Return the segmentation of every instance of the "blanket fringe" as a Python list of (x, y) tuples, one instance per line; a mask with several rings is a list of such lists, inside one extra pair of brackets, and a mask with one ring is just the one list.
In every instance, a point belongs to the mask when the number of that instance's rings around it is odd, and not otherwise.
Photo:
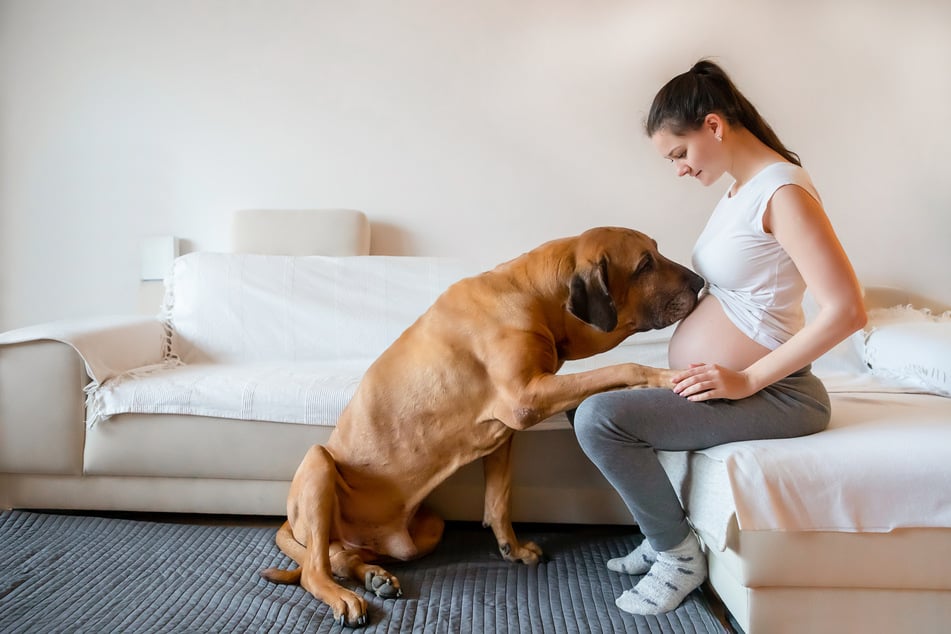
[(174, 288), (173, 275), (168, 275), (164, 281), (165, 291), (162, 304), (160, 308), (158, 317), (163, 326), (164, 334), (163, 353), (163, 357), (166, 361), (171, 360), (180, 361), (179, 355), (173, 351), (172, 339), (174, 332), (174, 325), (172, 316), (174, 304)]
[(86, 396), (87, 428), (91, 429), (98, 423), (108, 419), (110, 415), (103, 414), (104, 408), (102, 401), (102, 390), (128, 380), (132, 380), (150, 375), (158, 372), (185, 365), (182, 361), (175, 356), (166, 359), (160, 363), (144, 366), (126, 371), (101, 383), (94, 380), (87, 384), (84, 390)]

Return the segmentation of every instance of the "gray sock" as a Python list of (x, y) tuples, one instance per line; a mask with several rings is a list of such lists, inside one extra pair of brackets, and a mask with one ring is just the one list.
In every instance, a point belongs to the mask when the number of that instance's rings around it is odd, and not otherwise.
[(624, 592), (616, 601), (616, 605), (627, 613), (644, 615), (665, 613), (678, 607), (685, 597), (702, 584), (706, 577), (706, 559), (702, 552), (698, 538), (692, 531), (689, 536), (674, 549), (657, 553), (657, 559), (645, 576), (630, 590)]
[(612, 571), (634, 575), (642, 575), (649, 571), (651, 567), (657, 558), (657, 554), (645, 537), (636, 549), (624, 557), (610, 559), (607, 563), (607, 568)]

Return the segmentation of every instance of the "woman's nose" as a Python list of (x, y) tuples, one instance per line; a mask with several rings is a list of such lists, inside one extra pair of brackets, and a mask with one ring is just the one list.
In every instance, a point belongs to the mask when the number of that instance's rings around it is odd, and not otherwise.
[(682, 177), (691, 173), (691, 169), (684, 161), (675, 162), (676, 171), (678, 177)]

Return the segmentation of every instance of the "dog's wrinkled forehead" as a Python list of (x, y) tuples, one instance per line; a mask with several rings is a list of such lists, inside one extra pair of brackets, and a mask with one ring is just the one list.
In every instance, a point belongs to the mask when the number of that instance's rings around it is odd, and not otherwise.
[(643, 233), (630, 229), (615, 227), (603, 227), (589, 230), (579, 236), (576, 251), (576, 256), (579, 261), (597, 262), (606, 256), (611, 263), (617, 266), (633, 265), (637, 263), (645, 252), (656, 250), (654, 241)]

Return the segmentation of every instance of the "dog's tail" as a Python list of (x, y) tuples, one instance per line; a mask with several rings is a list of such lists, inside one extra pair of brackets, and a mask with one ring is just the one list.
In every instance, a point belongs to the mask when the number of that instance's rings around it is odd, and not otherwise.
[(268, 581), (279, 584), (299, 584), (301, 577), (301, 571), (299, 567), (294, 569), (284, 569), (273, 567), (259, 571), (259, 575)]
[[(294, 537), (289, 524), (286, 520), (278, 530), (275, 540), (280, 549), (300, 566), (307, 550)], [(271, 582), (281, 584), (299, 584), (301, 577), (300, 567), (293, 569), (285, 569), (272, 567), (258, 572), (261, 577)]]

